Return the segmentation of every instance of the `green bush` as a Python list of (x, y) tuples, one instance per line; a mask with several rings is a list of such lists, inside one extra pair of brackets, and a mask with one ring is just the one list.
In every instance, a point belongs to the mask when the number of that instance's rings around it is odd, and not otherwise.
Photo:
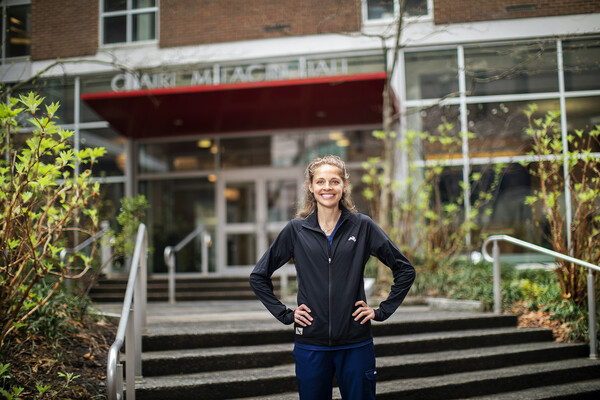
[[(513, 311), (517, 305), (526, 310), (548, 312), (552, 319), (559, 322), (564, 327), (563, 341), (586, 341), (589, 333), (588, 314), (587, 305), (578, 306), (562, 296), (561, 286), (553, 272), (541, 269), (533, 269), (519, 270), (509, 264), (501, 263), (501, 272), (502, 310), (507, 311)], [(493, 309), (493, 268), (491, 263), (485, 262), (470, 265), (464, 261), (456, 261), (444, 267), (430, 272), (418, 273), (412, 291), (414, 295), (429, 296), (438, 296), (456, 299), (481, 301), (485, 310), (489, 311)], [(600, 333), (600, 322), (597, 329)], [(596, 319), (600, 321), (600, 313)]]

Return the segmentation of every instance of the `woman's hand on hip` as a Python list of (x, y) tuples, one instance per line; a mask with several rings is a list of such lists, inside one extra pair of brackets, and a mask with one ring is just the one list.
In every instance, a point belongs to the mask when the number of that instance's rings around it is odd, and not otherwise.
[(375, 312), (373, 308), (368, 305), (365, 301), (361, 300), (354, 303), (357, 308), (352, 315), (355, 321), (363, 320), (359, 324), (364, 324), (375, 317)]
[(310, 314), (311, 311), (309, 307), (304, 304), (302, 304), (296, 308), (294, 312), (294, 321), (299, 325), (305, 327), (311, 325), (313, 319), (311, 315)]

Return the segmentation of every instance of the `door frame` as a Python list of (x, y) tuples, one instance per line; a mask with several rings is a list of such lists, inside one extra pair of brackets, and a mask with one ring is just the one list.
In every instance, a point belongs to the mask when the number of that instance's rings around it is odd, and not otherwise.
[[(227, 234), (236, 233), (256, 233), (256, 249), (257, 261), (268, 248), (268, 232), (279, 232), (289, 221), (268, 222), (267, 182), (271, 180), (290, 179), (296, 179), (297, 185), (297, 205), (302, 201), (303, 167), (293, 167), (271, 168), (250, 168), (226, 170), (219, 171), (217, 179), (216, 194), (216, 212), (218, 224), (216, 228), (216, 273), (220, 275), (249, 275), (255, 265), (233, 266), (227, 266), (226, 240)], [(243, 182), (255, 182), (255, 196), (256, 218), (255, 222), (227, 224), (225, 189), (228, 183), (240, 183)]]

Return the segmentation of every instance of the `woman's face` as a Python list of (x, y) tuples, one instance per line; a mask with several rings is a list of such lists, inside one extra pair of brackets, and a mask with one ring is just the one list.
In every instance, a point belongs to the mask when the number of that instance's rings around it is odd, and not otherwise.
[(329, 208), (337, 208), (338, 206), (345, 188), (346, 184), (341, 176), (341, 171), (336, 167), (328, 164), (324, 164), (315, 171), (312, 181), (309, 184), (309, 189), (315, 197), (318, 206)]

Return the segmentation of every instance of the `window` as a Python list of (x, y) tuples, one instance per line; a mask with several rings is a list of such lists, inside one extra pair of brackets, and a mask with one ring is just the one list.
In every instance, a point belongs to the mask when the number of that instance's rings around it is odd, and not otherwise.
[(112, 44), (151, 41), (156, 40), (157, 15), (158, 13), (157, 0), (103, 0), (101, 16), (101, 32), (102, 44), (108, 45)]
[(0, 5), (2, 30), (2, 52), (1, 57), (3, 63), (18, 57), (26, 57), (30, 55), (30, 45), (31, 17), (29, 1), (21, 1), (9, 0), (4, 2)]
[(465, 49), (465, 68), (467, 88), (473, 96), (507, 94), (553, 92), (558, 91), (557, 63), (555, 41), (545, 41), (497, 46), (479, 46)]
[[(363, 19), (370, 22), (375, 21), (375, 22), (382, 21), (388, 22), (398, 17), (401, 0), (363, 0)], [(433, 0), (406, 0), (404, 13), (404, 17), (428, 17), (432, 8), (430, 4)]]

